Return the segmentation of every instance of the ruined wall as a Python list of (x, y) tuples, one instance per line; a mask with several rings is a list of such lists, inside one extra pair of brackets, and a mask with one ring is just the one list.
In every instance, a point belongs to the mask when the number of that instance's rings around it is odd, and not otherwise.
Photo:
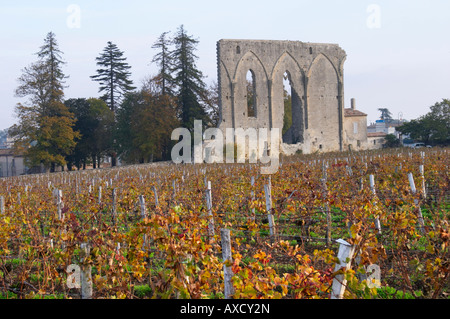
[[(338, 45), (309, 43), (294, 41), (234, 40), (220, 40), (217, 44), (220, 119), (219, 128), (224, 129), (229, 128), (283, 128), (284, 109), (283, 94), (283, 77), (285, 73), (289, 76), (292, 92), (292, 126), (283, 138), (282, 151), (289, 154), (299, 150), (309, 153), (319, 150), (326, 151), (338, 151), (343, 149), (343, 65), (347, 55)], [(247, 106), (246, 76), (249, 71), (253, 72), (255, 83), (256, 116), (249, 116)]]

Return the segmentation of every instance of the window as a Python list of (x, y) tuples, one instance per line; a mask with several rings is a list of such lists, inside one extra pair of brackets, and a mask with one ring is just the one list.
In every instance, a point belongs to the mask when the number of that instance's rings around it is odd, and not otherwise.
[(358, 134), (358, 123), (356, 122), (353, 123), (353, 128), (354, 134)]
[(256, 117), (256, 83), (254, 73), (251, 69), (247, 73), (246, 82), (247, 80), (247, 116), (250, 117)]
[(237, 46), (236, 49), (236, 54), (240, 54), (241, 52), (240, 46)]
[(298, 143), (303, 142), (303, 129), (304, 125), (302, 101), (295, 88), (291, 77), (291, 73), (287, 70), (286, 70), (281, 80), (283, 81), (283, 101), (284, 109), (283, 126), (282, 133), (283, 139), (283, 143), (288, 144), (294, 145)]

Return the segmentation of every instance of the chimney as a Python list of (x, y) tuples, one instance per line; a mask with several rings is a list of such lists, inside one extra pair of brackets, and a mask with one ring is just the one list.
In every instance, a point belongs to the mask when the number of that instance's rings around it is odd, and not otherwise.
[(355, 98), (352, 98), (351, 101), (351, 107), (354, 111), (356, 108), (356, 102)]

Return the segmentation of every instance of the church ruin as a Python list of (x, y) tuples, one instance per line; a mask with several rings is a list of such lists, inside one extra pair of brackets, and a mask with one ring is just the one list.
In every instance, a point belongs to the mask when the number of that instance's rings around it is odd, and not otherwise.
[[(344, 109), (344, 63), (346, 59), (346, 52), (335, 44), (306, 43), (298, 41), (234, 40), (219, 40), (217, 46), (219, 98), (220, 118), (219, 127), (223, 132), (228, 128), (250, 128), (285, 129), (280, 140), (280, 152), (289, 155), (301, 150), (304, 154), (320, 151), (327, 152), (344, 150), (350, 145), (354, 148), (363, 148), (367, 143), (367, 128), (362, 125), (366, 119), (365, 114), (354, 109), (354, 103), (351, 109)], [(290, 123), (285, 123), (284, 84), (287, 80), (290, 84), (291, 108)]]

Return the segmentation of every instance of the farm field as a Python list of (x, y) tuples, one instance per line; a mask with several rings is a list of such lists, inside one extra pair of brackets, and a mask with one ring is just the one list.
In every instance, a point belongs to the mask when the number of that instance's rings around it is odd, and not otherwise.
[[(341, 298), (356, 299), (404, 299), (409, 298), (448, 299), (450, 292), (449, 226), (450, 198), (449, 148), (405, 149), (308, 155), (301, 155), (281, 159), (278, 173), (271, 175), (261, 175), (258, 164), (149, 164), (107, 169), (54, 173), (0, 179), (0, 298), (74, 299), (83, 298), (119, 298), (136, 299), (153, 298), (224, 299), (228, 294), (232, 298), (269, 298), (280, 299), (311, 298), (330, 299), (334, 282), (339, 281), (345, 289)], [(341, 240), (345, 240), (353, 249), (346, 268), (336, 268)], [(230, 230), (231, 259), (224, 259), (224, 230)]]

